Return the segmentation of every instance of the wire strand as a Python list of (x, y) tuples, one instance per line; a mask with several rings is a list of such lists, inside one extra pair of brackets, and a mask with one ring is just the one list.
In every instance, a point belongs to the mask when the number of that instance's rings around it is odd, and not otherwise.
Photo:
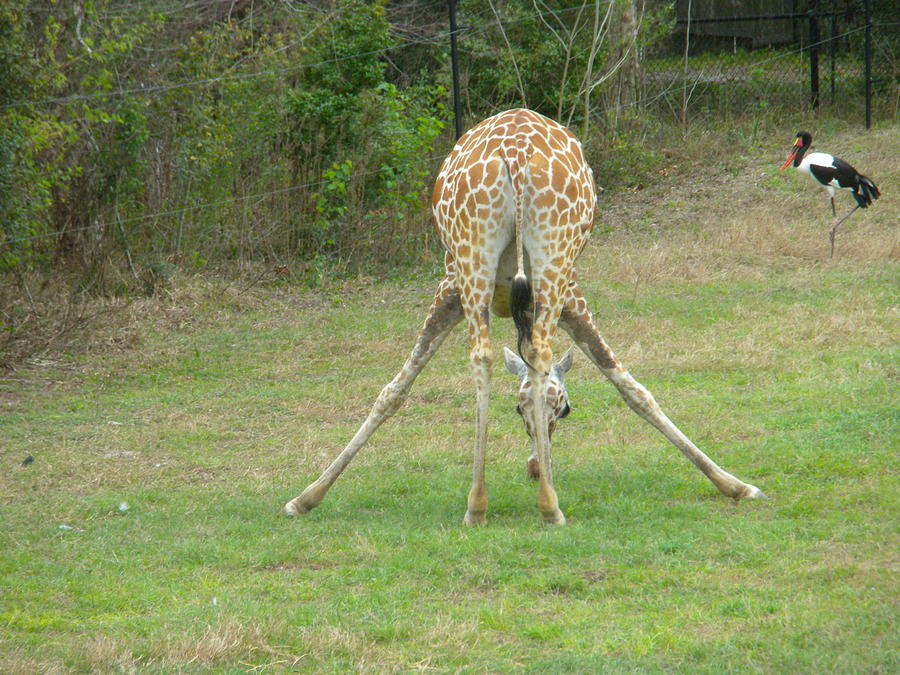
[[(156, 212), (139, 216), (128, 217), (85, 226), (26, 236), (0, 240), (0, 244), (20, 243), (77, 232), (82, 232), (94, 229), (101, 229), (114, 225), (150, 220), (157, 218), (185, 213), (191, 211), (244, 201), (248, 201), (320, 186), (327, 184), (329, 180), (322, 180), (299, 184), (273, 190), (234, 197)], [(399, 169), (422, 164), (442, 159), (444, 155), (436, 155), (387, 167), (356, 173), (355, 176), (362, 177), (390, 172)]]

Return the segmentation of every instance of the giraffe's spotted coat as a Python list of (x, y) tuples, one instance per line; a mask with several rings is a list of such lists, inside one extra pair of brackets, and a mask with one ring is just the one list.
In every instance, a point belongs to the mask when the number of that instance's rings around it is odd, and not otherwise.
[(514, 276), (523, 273), (530, 282), (532, 294), (532, 342), (523, 345), (529, 365), (506, 349), (506, 365), (521, 378), (518, 407), (534, 447), (528, 471), (539, 480), (538, 507), (547, 523), (565, 523), (551, 478), (550, 436), (558, 420), (567, 414), (569, 403), (562, 376), (571, 364), (571, 351), (555, 366), (552, 361), (552, 346), (558, 324), (563, 327), (578, 347), (616, 387), (628, 406), (672, 441), (723, 493), (736, 499), (765, 496), (759, 489), (739, 480), (716, 465), (669, 420), (649, 392), (627, 372), (598, 332), (576, 279), (574, 264), (589, 238), (596, 204), (594, 179), (578, 141), (566, 128), (537, 113), (522, 109), (503, 112), (479, 124), (461, 138), (443, 164), (433, 191), (432, 206), (437, 228), (445, 248), (445, 274), (409, 358), (394, 379), (383, 388), (363, 425), (321, 476), (284, 507), (290, 516), (314, 508), (376, 429), (399, 409), (418, 375), (455, 325), (465, 318), (471, 343), (470, 358), (476, 388), (475, 447), (472, 481), (464, 523), (483, 524), (488, 503), (484, 477), (487, 418), (493, 358), (490, 336), (491, 312), (500, 317), (510, 316), (510, 289)]
[[(480, 123), (462, 137), (443, 164), (433, 190), (432, 209), (441, 239), (448, 253), (446, 267), (460, 273), (464, 309), (468, 315), (489, 304), (497, 316), (509, 316), (509, 284), (514, 273), (513, 248), (517, 216), (521, 220), (528, 265), (526, 275), (533, 278), (532, 268), (537, 267), (543, 282), (535, 298), (544, 308), (559, 308), (566, 295), (566, 283), (576, 258), (583, 249), (592, 227), (596, 203), (596, 190), (592, 171), (585, 162), (581, 144), (568, 129), (533, 111), (519, 109), (503, 112)], [(551, 321), (539, 339), (552, 340), (556, 321)]]

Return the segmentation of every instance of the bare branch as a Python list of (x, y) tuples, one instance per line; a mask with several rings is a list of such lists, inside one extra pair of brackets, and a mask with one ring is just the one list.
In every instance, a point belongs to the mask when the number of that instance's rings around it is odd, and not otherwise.
[(492, 0), (489, 0), (489, 4), (494, 15), (497, 21), (497, 25), (506, 44), (509, 54), (516, 76), (518, 88), (523, 106), (527, 107), (527, 98), (515, 56), (510, 43), (508, 39), (501, 20)]

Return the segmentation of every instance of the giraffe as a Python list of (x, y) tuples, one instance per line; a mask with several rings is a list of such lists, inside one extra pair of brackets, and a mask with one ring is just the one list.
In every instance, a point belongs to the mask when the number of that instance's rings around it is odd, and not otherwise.
[(521, 379), (517, 409), (532, 440), (533, 451), (528, 463), (529, 474), (538, 480), (538, 509), (547, 524), (565, 524), (551, 476), (550, 437), (556, 424), (570, 409), (563, 376), (571, 365), (571, 350), (555, 365), (551, 348), (560, 325), (587, 357), (612, 383), (630, 408), (656, 428), (688, 457), (724, 495), (737, 499), (765, 497), (762, 491), (722, 470), (668, 419), (650, 392), (631, 376), (598, 332), (576, 278), (574, 263), (586, 244), (594, 221), (596, 192), (593, 174), (584, 158), (581, 144), (567, 128), (531, 110), (514, 109), (491, 116), (463, 134), (442, 165), (432, 193), (432, 211), (445, 251), (445, 272), (410, 356), (398, 374), (382, 390), (362, 426), (322, 475), (284, 507), (288, 515), (304, 513), (315, 507), (375, 430), (401, 407), (415, 379), (456, 324), (465, 319), (470, 340), (470, 359), (476, 393), (474, 462), (464, 525), (482, 525), (486, 520), (485, 450), (493, 355), (490, 337), (491, 313), (502, 318), (512, 317), (517, 327), (519, 356), (507, 349), (504, 356), (508, 369)]

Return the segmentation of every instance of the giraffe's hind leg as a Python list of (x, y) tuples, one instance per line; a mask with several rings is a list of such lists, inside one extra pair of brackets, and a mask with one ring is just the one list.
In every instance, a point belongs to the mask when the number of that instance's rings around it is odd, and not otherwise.
[(664, 413), (650, 392), (632, 377), (615, 356), (596, 329), (585, 301), (577, 285), (572, 282), (560, 322), (576, 344), (616, 387), (624, 400), (638, 415), (655, 427), (678, 448), (705, 474), (722, 493), (737, 500), (743, 498), (762, 498), (766, 495), (755, 486), (745, 483), (723, 470), (674, 425)]
[(490, 317), (488, 306), (477, 309), (467, 310), (471, 340), (470, 358), (476, 391), (476, 401), (475, 422), (476, 432), (474, 452), (472, 483), (467, 501), (467, 510), (463, 521), (465, 525), (480, 525), (485, 523), (487, 506), (487, 493), (485, 485), (485, 462), (488, 410), (490, 397), (493, 355), (490, 339)]
[(452, 276), (448, 275), (441, 283), (412, 352), (400, 372), (380, 393), (368, 417), (351, 441), (319, 478), (305, 489), (301, 495), (285, 504), (285, 511), (289, 516), (307, 512), (318, 505), (327, 492), (356, 454), (378, 427), (398, 410), (406, 398), (414, 380), (440, 346), (447, 335), (463, 316), (459, 292), (456, 288)]

